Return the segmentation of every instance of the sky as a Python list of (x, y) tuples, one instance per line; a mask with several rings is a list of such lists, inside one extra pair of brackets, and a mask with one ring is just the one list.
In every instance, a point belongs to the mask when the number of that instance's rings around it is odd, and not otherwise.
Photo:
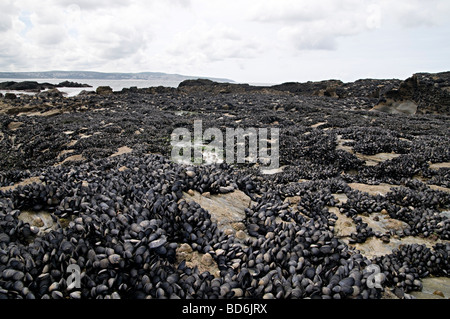
[(0, 72), (67, 70), (113, 72), (158, 72), (226, 78), (245, 83), (279, 83), (291, 81), (299, 82), (337, 79), (347, 82), (365, 78), (394, 79), (405, 79), (414, 73), (450, 71), (450, 0), (308, 0), (74, 0), (0, 0)]

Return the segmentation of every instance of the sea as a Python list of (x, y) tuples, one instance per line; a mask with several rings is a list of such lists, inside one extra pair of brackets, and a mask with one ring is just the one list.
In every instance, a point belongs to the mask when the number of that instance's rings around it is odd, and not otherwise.
[[(168, 87), (172, 87), (176, 88), (183, 81), (165, 80), (136, 80), (132, 79), (128, 80), (119, 80), (97, 79), (67, 79), (67, 81), (90, 85), (93, 87), (83, 88), (74, 88), (68, 87), (58, 88), (65, 96), (69, 97), (78, 95), (82, 91), (95, 91), (98, 86), (110, 86), (115, 91), (120, 91), (124, 88), (136, 87), (139, 88), (144, 88), (161, 86)], [(64, 79), (16, 79), (0, 78), (0, 82), (13, 81), (17, 82), (28, 81), (35, 81), (39, 83), (43, 83), (58, 84), (66, 80)], [(6, 90), (0, 90), (0, 93), (6, 94), (5, 93), (9, 92), (17, 94), (24, 94), (33, 95), (37, 93), (33, 92), (20, 91)], [(270, 86), (274, 84), (262, 83), (249, 83), (251, 85), (266, 86)]]

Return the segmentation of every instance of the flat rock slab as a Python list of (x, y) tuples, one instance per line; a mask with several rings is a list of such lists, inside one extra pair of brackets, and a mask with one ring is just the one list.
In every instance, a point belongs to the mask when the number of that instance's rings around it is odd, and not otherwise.
[(282, 166), (282, 167), (271, 169), (267, 169), (263, 167), (260, 168), (261, 173), (264, 175), (271, 175), (276, 174), (284, 172), (283, 171), (286, 166)]
[(450, 188), (443, 187), (435, 185), (429, 185), (431, 184), (427, 185), (432, 189), (434, 190), (441, 191), (445, 192), (450, 193)]
[(67, 149), (69, 150), (62, 150), (57, 156), (57, 158), (63, 157), (64, 155), (75, 152), (75, 150), (71, 149)]
[(18, 129), (18, 128), (24, 124), (23, 122), (10, 122), (7, 127), (8, 129), (9, 130), (14, 131)]
[(317, 128), (322, 125), (327, 124), (327, 122), (320, 122), (316, 123), (310, 126), (312, 128)]
[(354, 151), (352, 146), (344, 145), (346, 143), (355, 142), (351, 139), (343, 139), (341, 135), (337, 135), (337, 143), (336, 150), (343, 150), (349, 153), (353, 154), (359, 159), (366, 162), (365, 163), (366, 166), (375, 166), (382, 162), (396, 158), (402, 155), (393, 152), (389, 153), (379, 153), (372, 155), (368, 155), (360, 153)]
[(414, 101), (410, 100), (404, 100), (396, 101), (392, 99), (387, 99), (387, 101), (383, 102), (380, 103), (374, 106), (370, 111), (377, 111), (392, 114), (408, 114), (412, 115), (416, 114), (418, 107), (418, 106)]
[(0, 191), (5, 191), (12, 190), (20, 186), (24, 186), (33, 184), (34, 183), (42, 183), (42, 182), (39, 177), (32, 177), (25, 179), (22, 181), (10, 186), (6, 186), (0, 187)]
[(359, 183), (349, 183), (348, 185), (353, 189), (363, 192), (365, 192), (369, 194), (374, 196), (379, 195), (385, 196), (388, 192), (390, 192), (391, 188), (398, 187), (400, 186), (398, 186), (384, 183), (382, 183), (378, 185), (371, 185)]
[(43, 112), (39, 112), (25, 113), (22, 115), (32, 116), (36, 116), (49, 117), (58, 115), (63, 113), (63, 110), (59, 109), (53, 109)]
[(220, 271), (216, 262), (211, 255), (212, 254), (207, 253), (203, 254), (193, 250), (191, 246), (186, 243), (182, 243), (184, 244), (180, 244), (176, 250), (176, 258), (178, 266), (182, 261), (185, 261), (187, 266), (191, 268), (197, 267), (200, 273), (208, 272), (217, 278), (220, 278)]
[(415, 244), (424, 245), (429, 248), (431, 248), (438, 243), (444, 243), (447, 241), (428, 239), (430, 238), (423, 238), (411, 236), (407, 236), (399, 239), (391, 237), (389, 243), (385, 243), (380, 239), (374, 237), (368, 238), (364, 243), (348, 244), (351, 246), (360, 251), (360, 253), (370, 259), (377, 257), (386, 255), (391, 254), (394, 249), (398, 249), (402, 245), (410, 245)]
[(53, 166), (58, 166), (70, 161), (77, 162), (87, 160), (81, 155), (73, 155), (68, 157), (64, 160), (63, 161), (56, 164)]
[(352, 233), (356, 233), (356, 225), (354, 224), (352, 219), (348, 217), (341, 213), (340, 212), (338, 208), (334, 207), (328, 207), (328, 210), (332, 213), (336, 215), (338, 219), (337, 220), (334, 226), (334, 232), (336, 236), (336, 237), (341, 238), (346, 237), (350, 237)]
[(52, 230), (56, 230), (58, 228), (58, 224), (54, 222), (51, 216), (51, 213), (44, 211), (35, 212), (33, 211), (21, 211), (18, 217), (18, 219), (23, 221), (24, 223), (28, 223), (32, 226), (38, 227), (39, 231), (38, 236), (41, 236), (46, 233)]
[(392, 230), (396, 231), (399, 230), (403, 230), (409, 228), (409, 226), (407, 223), (397, 219), (390, 218), (389, 215), (380, 213), (373, 213), (368, 216), (361, 216), (363, 222), (368, 224), (368, 226), (372, 228), (374, 232), (378, 231), (382, 233), (390, 232), (388, 231)]
[(444, 162), (440, 163), (434, 163), (429, 165), (429, 168), (432, 169), (449, 168), (450, 168), (450, 162)]
[[(402, 245), (416, 244), (425, 245), (431, 249), (437, 243), (446, 243), (447, 241), (416, 237), (412, 236), (408, 236), (400, 238), (391, 237), (389, 242), (385, 242), (381, 239), (374, 237), (369, 238), (363, 243), (350, 243), (350, 238), (352, 233), (356, 233), (356, 226), (352, 219), (339, 212), (338, 207), (327, 207), (329, 211), (338, 217), (334, 226), (334, 233), (336, 237), (341, 239), (350, 246), (360, 251), (360, 253), (370, 259), (384, 255), (391, 254), (394, 249), (398, 249)], [(392, 230), (402, 230), (409, 227), (407, 223), (396, 219), (390, 218), (387, 214), (377, 213), (373, 213), (368, 216), (361, 216), (362, 220), (375, 231), (379, 231), (383, 234), (388, 233)]]
[(126, 146), (124, 146), (119, 148), (118, 147), (118, 151), (110, 156), (111, 157), (119, 156), (123, 154), (130, 153), (132, 152), (132, 149)]
[(195, 192), (184, 193), (184, 198), (187, 200), (192, 200), (198, 203), (201, 207), (209, 212), (213, 221), (217, 223), (219, 229), (223, 231), (227, 229), (235, 229), (234, 224), (237, 223), (241, 223), (245, 217), (245, 208), (249, 208), (251, 204), (251, 199), (246, 194), (239, 190), (236, 190), (230, 193), (214, 195), (204, 196), (198, 192), (194, 191)]
[(444, 277), (431, 277), (422, 279), (423, 288), (422, 291), (414, 291), (409, 293), (418, 299), (450, 299), (450, 278)]
[(346, 194), (344, 193), (334, 193), (332, 194), (335, 200), (339, 203), (343, 204), (347, 202), (348, 200), (348, 198)]
[(379, 153), (372, 155), (367, 155), (359, 153), (355, 153), (358, 159), (363, 160), (365, 161), (365, 165), (368, 166), (375, 166), (382, 162), (389, 160), (391, 160), (400, 156), (401, 156), (401, 154), (391, 153)]

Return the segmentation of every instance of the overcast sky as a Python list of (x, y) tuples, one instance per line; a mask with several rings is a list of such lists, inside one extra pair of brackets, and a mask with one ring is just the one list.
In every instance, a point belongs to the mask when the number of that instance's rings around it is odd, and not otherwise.
[(450, 0), (307, 0), (103, 0), (0, 0), (0, 71), (76, 70), (110, 72), (142, 72), (146, 71), (229, 78), (238, 82), (263, 83), (333, 79), (352, 81), (362, 78), (406, 78), (417, 72), (437, 72), (450, 70)]

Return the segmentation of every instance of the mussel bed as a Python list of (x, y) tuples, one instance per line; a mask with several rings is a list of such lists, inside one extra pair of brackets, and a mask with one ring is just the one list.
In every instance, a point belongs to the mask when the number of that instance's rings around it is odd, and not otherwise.
[[(260, 93), (232, 94), (187, 94), (169, 93), (147, 94), (129, 92), (100, 97), (92, 95), (44, 101), (24, 96), (22, 104), (52, 103), (65, 111), (52, 117), (1, 114), (0, 201), (0, 298), (46, 299), (74, 298), (192, 298), (196, 299), (235, 298), (326, 298), (381, 298), (385, 290), (393, 288), (398, 296), (407, 297), (410, 291), (421, 289), (421, 278), (429, 276), (449, 276), (450, 222), (442, 212), (449, 209), (450, 193), (441, 189), (450, 187), (449, 168), (430, 169), (430, 163), (450, 162), (448, 115), (397, 115), (368, 112), (375, 100), (365, 97), (332, 98)], [(204, 130), (210, 127), (280, 128), (280, 164), (284, 170), (272, 175), (263, 174), (256, 164), (220, 164), (188, 166), (170, 161), (170, 135), (175, 127), (185, 127), (193, 131), (193, 119), (202, 119)], [(366, 224), (360, 216), (384, 211), (392, 218), (407, 222), (408, 228), (381, 235), (399, 238), (413, 236), (436, 239), (434, 247), (418, 244), (404, 245), (385, 256), (369, 259), (337, 236), (334, 231), (337, 217), (329, 208), (335, 207), (354, 222), (357, 230), (349, 237), (350, 243), (363, 243), (370, 237), (380, 236)], [(243, 223), (248, 236), (243, 240), (218, 228), (209, 212), (182, 194), (190, 190), (213, 195), (241, 190), (252, 199), (252, 205), (246, 209)], [(200, 254), (209, 253), (217, 264), (220, 274), (206, 273), (177, 260), (177, 248), (186, 243)], [(394, 151), (399, 157), (369, 167), (354, 154), (338, 148), (338, 136), (347, 139), (355, 152), (370, 155)], [(19, 217), (22, 211), (48, 212), (57, 225), (56, 229), (38, 234), (38, 226), (23, 222)], [(373, 195), (350, 188), (349, 184), (355, 182), (374, 185), (382, 183), (397, 185), (384, 195)], [(69, 284), (67, 268), (77, 264), (80, 269), (80, 289)], [(380, 285), (373, 285), (373, 275), (368, 265), (377, 264), (381, 269)], [(124, 144), (132, 149), (131, 153), (110, 157)], [(337, 201), (333, 194), (345, 194), (348, 199), (345, 203)], [(73, 154), (82, 155), (81, 160), (61, 162)], [(13, 131), (7, 127), (13, 121), (23, 123)], [(293, 206), (286, 200), (296, 195), (300, 199)], [(32, 177), (34, 182), (16, 185)]]

